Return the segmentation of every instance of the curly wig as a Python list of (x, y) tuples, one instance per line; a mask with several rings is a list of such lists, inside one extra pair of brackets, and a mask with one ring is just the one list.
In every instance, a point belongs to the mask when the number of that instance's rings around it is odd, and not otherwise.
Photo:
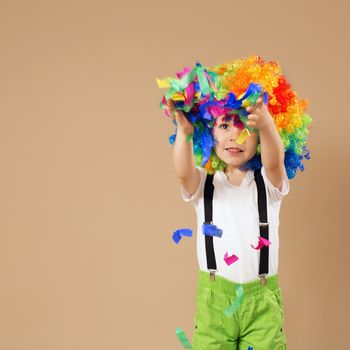
[[(303, 159), (310, 159), (309, 151), (306, 147), (306, 141), (312, 119), (305, 111), (307, 107), (308, 101), (303, 99), (299, 99), (286, 78), (282, 73), (279, 63), (275, 61), (265, 62), (260, 56), (252, 55), (247, 58), (234, 60), (208, 68), (197, 62), (194, 68), (186, 67), (180, 72), (176, 73), (177, 78), (169, 78), (157, 81), (159, 88), (168, 88), (160, 103), (160, 107), (165, 110), (166, 116), (170, 117), (170, 112), (167, 100), (172, 99), (177, 109), (183, 111), (194, 126), (194, 132), (192, 136), (195, 164), (204, 168), (209, 174), (213, 174), (216, 170), (224, 170), (227, 164), (217, 156), (214, 150), (215, 143), (212, 132), (217, 117), (223, 115), (227, 118), (234, 118), (234, 124), (242, 130), (242, 135), (257, 130), (247, 124), (249, 114), (245, 109), (248, 105), (253, 105), (263, 92), (264, 101), (273, 119), (278, 132), (284, 144), (285, 154), (284, 162), (288, 178), (294, 178), (298, 169), (304, 171)], [(255, 155), (241, 168), (255, 170), (261, 168), (261, 146), (258, 141)], [(169, 137), (169, 143), (174, 144), (176, 136), (176, 128), (175, 133)], [(178, 127), (174, 118), (173, 123)]]

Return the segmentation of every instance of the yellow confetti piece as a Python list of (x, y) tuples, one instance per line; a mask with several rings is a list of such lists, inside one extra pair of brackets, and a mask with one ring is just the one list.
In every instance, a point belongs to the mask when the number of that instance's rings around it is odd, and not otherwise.
[(238, 138), (236, 139), (236, 143), (238, 144), (242, 144), (246, 142), (247, 137), (250, 136), (249, 130), (245, 128), (240, 134)]
[[(242, 108), (245, 108), (251, 105), (251, 101), (250, 103), (249, 99), (245, 98), (247, 99), (242, 100)], [(245, 94), (245, 91), (244, 93), (241, 93), (238, 98), (239, 101)]]
[(242, 101), (242, 107), (245, 108), (251, 105), (251, 104), (248, 99), (246, 99)]
[(168, 88), (170, 87), (170, 83), (169, 79), (171, 78), (165, 78), (167, 79), (159, 80), (161, 79), (156, 79), (157, 83), (159, 88)]
[(185, 99), (185, 98), (181, 93), (177, 93), (173, 95), (172, 98), (173, 101), (184, 101)]

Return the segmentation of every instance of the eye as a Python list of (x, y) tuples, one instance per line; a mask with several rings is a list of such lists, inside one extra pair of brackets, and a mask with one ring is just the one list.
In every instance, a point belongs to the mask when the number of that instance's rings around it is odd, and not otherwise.
[(224, 128), (225, 130), (226, 125), (228, 128), (229, 124), (225, 123), (222, 124), (218, 127), (220, 128)]

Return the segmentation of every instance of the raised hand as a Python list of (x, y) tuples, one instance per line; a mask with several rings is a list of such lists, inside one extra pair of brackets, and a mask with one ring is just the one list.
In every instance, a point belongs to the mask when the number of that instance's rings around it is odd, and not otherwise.
[(182, 131), (187, 134), (193, 134), (194, 130), (194, 126), (193, 125), (188, 119), (184, 113), (183, 111), (179, 110), (176, 109), (174, 102), (170, 99), (168, 101), (168, 105), (171, 116), (176, 120), (178, 126), (181, 130)]
[(263, 91), (260, 97), (259, 97), (254, 106), (250, 106), (246, 107), (246, 111), (251, 113), (248, 116), (249, 122), (248, 120), (247, 125), (251, 126), (257, 129), (261, 130), (265, 128), (269, 127), (274, 124), (273, 118), (269, 112), (266, 105), (263, 102)]

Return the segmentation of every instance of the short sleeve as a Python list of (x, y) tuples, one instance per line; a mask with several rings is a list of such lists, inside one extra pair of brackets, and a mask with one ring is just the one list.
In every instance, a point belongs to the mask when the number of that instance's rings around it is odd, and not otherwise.
[(280, 201), (289, 193), (290, 187), (289, 180), (287, 176), (287, 174), (285, 174), (283, 179), (282, 184), (281, 190), (273, 185), (266, 175), (266, 172), (264, 166), (262, 166), (261, 171), (268, 193), (270, 198), (273, 202)]
[(199, 198), (201, 198), (203, 195), (205, 181), (207, 173), (205, 169), (201, 167), (197, 166), (196, 167), (200, 173), (200, 182), (196, 190), (193, 194), (188, 193), (185, 188), (181, 185), (180, 186), (181, 193), (182, 199), (186, 202), (197, 202)]

